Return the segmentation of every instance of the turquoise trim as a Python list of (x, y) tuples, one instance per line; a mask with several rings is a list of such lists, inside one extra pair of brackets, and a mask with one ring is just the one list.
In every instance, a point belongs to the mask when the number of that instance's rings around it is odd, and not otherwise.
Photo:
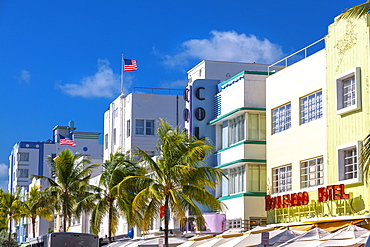
[(264, 197), (268, 194), (264, 192), (244, 192), (246, 193), (242, 193), (226, 196), (224, 196), (217, 199), (220, 201), (236, 198), (241, 197)]
[(243, 71), (241, 72), (236, 75), (225, 81), (220, 83), (219, 86), (221, 86), (228, 83), (245, 74), (250, 74), (265, 75), (269, 75), (268, 72), (256, 71)]
[(213, 153), (216, 154), (222, 152), (235, 147), (238, 146), (248, 144), (249, 144), (266, 145), (266, 141), (252, 141), (247, 140), (240, 142), (232, 145), (226, 148), (219, 150)]
[(266, 163), (266, 160), (254, 159), (238, 159), (240, 160), (231, 161), (233, 162), (226, 163), (222, 165), (216, 166), (216, 168), (224, 168), (231, 165), (238, 163)]
[(266, 111), (266, 108), (258, 108), (244, 107), (240, 107), (242, 108), (238, 108), (217, 118), (207, 123), (207, 125), (210, 125), (215, 123), (235, 113), (239, 111)]

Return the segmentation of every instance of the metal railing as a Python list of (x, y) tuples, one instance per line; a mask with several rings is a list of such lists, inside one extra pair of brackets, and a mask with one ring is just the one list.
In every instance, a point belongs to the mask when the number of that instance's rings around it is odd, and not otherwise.
[(161, 94), (178, 95), (182, 95), (184, 90), (185, 89), (179, 89), (163, 88), (159, 88), (141, 87), (134, 87), (133, 93), (140, 93), (157, 94)]
[[(294, 53), (280, 60), (269, 66), (268, 67), (268, 75), (271, 75), (271, 73), (281, 70), (307, 57), (308, 55), (308, 49), (324, 40), (325, 40), (326, 37), (324, 37), (319, 40), (313, 43)], [(301, 53), (304, 52), (304, 57), (296, 61), (292, 62), (293, 63), (289, 65), (288, 63), (288, 59)]]

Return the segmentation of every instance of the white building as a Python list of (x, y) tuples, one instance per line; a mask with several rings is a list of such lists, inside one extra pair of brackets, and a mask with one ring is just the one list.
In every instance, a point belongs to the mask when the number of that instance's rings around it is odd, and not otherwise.
[[(104, 160), (109, 159), (109, 155), (119, 150), (125, 153), (136, 147), (140, 148), (154, 156), (154, 150), (157, 140), (156, 133), (158, 126), (158, 120), (161, 118), (167, 121), (173, 126), (178, 126), (183, 129), (182, 113), (185, 106), (181, 96), (168, 94), (142, 93), (129, 93), (131, 94), (118, 96), (110, 105), (108, 110), (104, 114)], [(171, 92), (177, 92), (173, 88)]]
[[(20, 186), (21, 191), (25, 193), (29, 191), (29, 186), (32, 181), (28, 178), (32, 175), (40, 175), (50, 177), (51, 175), (47, 158), (48, 156), (55, 157), (61, 150), (69, 148), (74, 153), (78, 153), (83, 156), (88, 156), (93, 159), (96, 163), (101, 164), (102, 162), (103, 152), (102, 145), (98, 143), (100, 133), (96, 132), (78, 132), (74, 126), (74, 122), (70, 121), (69, 125), (58, 125), (53, 128), (53, 140), (32, 142), (30, 141), (21, 141), (15, 144), (11, 152), (9, 159), (9, 176), (8, 191), (12, 193)], [(28, 234), (31, 230), (24, 218), (12, 231), (17, 233), (18, 242), (22, 242), (26, 241)], [(36, 226), (38, 235), (42, 235), (48, 233), (49, 229), (54, 230), (54, 227), (51, 222), (44, 220), (39, 220), (40, 224)], [(60, 139), (60, 138), (67, 137), (75, 142), (76, 146), (66, 145), (60, 145)], [(94, 171), (95, 175), (100, 172), (98, 170)]]
[[(127, 95), (121, 95), (114, 100), (110, 105), (108, 110), (104, 113), (104, 160), (108, 160), (110, 155), (118, 151), (126, 153), (133, 153), (132, 149), (137, 147), (145, 151), (150, 155), (155, 156), (155, 146), (158, 139), (156, 133), (158, 126), (158, 120), (161, 118), (169, 123), (174, 127), (178, 125), (180, 129), (184, 129), (184, 123), (182, 119), (182, 114), (185, 107), (185, 103), (181, 96), (177, 95), (183, 90), (168, 89), (168, 94), (157, 94), (158, 90), (163, 93), (163, 89), (159, 90), (153, 89), (151, 93), (131, 93)], [(120, 219), (116, 234), (117, 235), (127, 234), (129, 230), (124, 219)], [(99, 233), (101, 237), (108, 235), (108, 221), (104, 220)], [(153, 222), (152, 232), (158, 231), (162, 222), (158, 221)], [(170, 225), (171, 229), (179, 228), (179, 224), (171, 220)], [(135, 236), (140, 236), (140, 233), (134, 229)]]
[[(247, 229), (252, 225), (263, 224), (266, 220), (266, 215), (264, 209), (264, 197), (266, 193), (266, 162), (265, 109), (266, 105), (265, 88), (265, 80), (267, 76), (267, 65), (259, 64), (208, 61), (203, 61), (188, 72), (188, 85), (185, 92), (186, 108), (184, 113), (185, 127), (190, 134), (201, 138), (205, 136), (210, 138), (215, 146), (215, 155), (211, 155), (205, 160), (208, 165), (222, 168), (227, 172), (229, 180), (225, 179), (215, 192), (215, 196), (225, 203), (228, 209), (225, 213), (226, 219), (222, 224), (216, 225), (207, 222), (207, 229), (214, 232), (224, 230), (228, 228), (242, 228)], [(213, 217), (219, 221), (220, 214), (213, 213)], [(209, 214), (210, 222), (215, 221)]]

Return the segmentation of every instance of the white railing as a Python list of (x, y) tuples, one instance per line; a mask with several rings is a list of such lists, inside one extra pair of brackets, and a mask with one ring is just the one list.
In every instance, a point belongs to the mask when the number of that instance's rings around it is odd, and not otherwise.
[[(269, 66), (268, 67), (268, 75), (270, 75), (275, 72), (283, 69), (293, 64), (298, 61), (303, 59), (307, 57), (308, 55), (307, 49), (325, 40), (325, 37), (317, 41), (290, 55), (280, 60)], [(304, 58), (302, 58), (296, 61), (289, 65), (288, 63), (288, 59), (301, 53), (304, 52)]]

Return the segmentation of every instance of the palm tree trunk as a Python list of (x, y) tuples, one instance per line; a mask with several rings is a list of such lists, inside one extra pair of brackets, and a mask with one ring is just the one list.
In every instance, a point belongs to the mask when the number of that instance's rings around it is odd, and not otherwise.
[(67, 226), (67, 222), (65, 214), (63, 216), (63, 232), (66, 232)]
[(8, 242), (8, 247), (10, 247), (11, 233), (11, 220), (12, 222), (11, 217), (12, 214), (9, 214), (9, 227)]
[(164, 216), (165, 230), (165, 246), (168, 247), (169, 247), (168, 233), (169, 229), (169, 221), (168, 208), (169, 197), (167, 194), (165, 198), (164, 212)]
[(113, 213), (112, 210), (113, 212), (112, 206), (112, 202), (109, 202), (109, 206), (108, 219), (108, 239), (109, 243), (111, 243), (112, 235), (112, 217)]
[(33, 239), (35, 236), (35, 227), (36, 221), (35, 223), (35, 218), (32, 218), (32, 227)]

